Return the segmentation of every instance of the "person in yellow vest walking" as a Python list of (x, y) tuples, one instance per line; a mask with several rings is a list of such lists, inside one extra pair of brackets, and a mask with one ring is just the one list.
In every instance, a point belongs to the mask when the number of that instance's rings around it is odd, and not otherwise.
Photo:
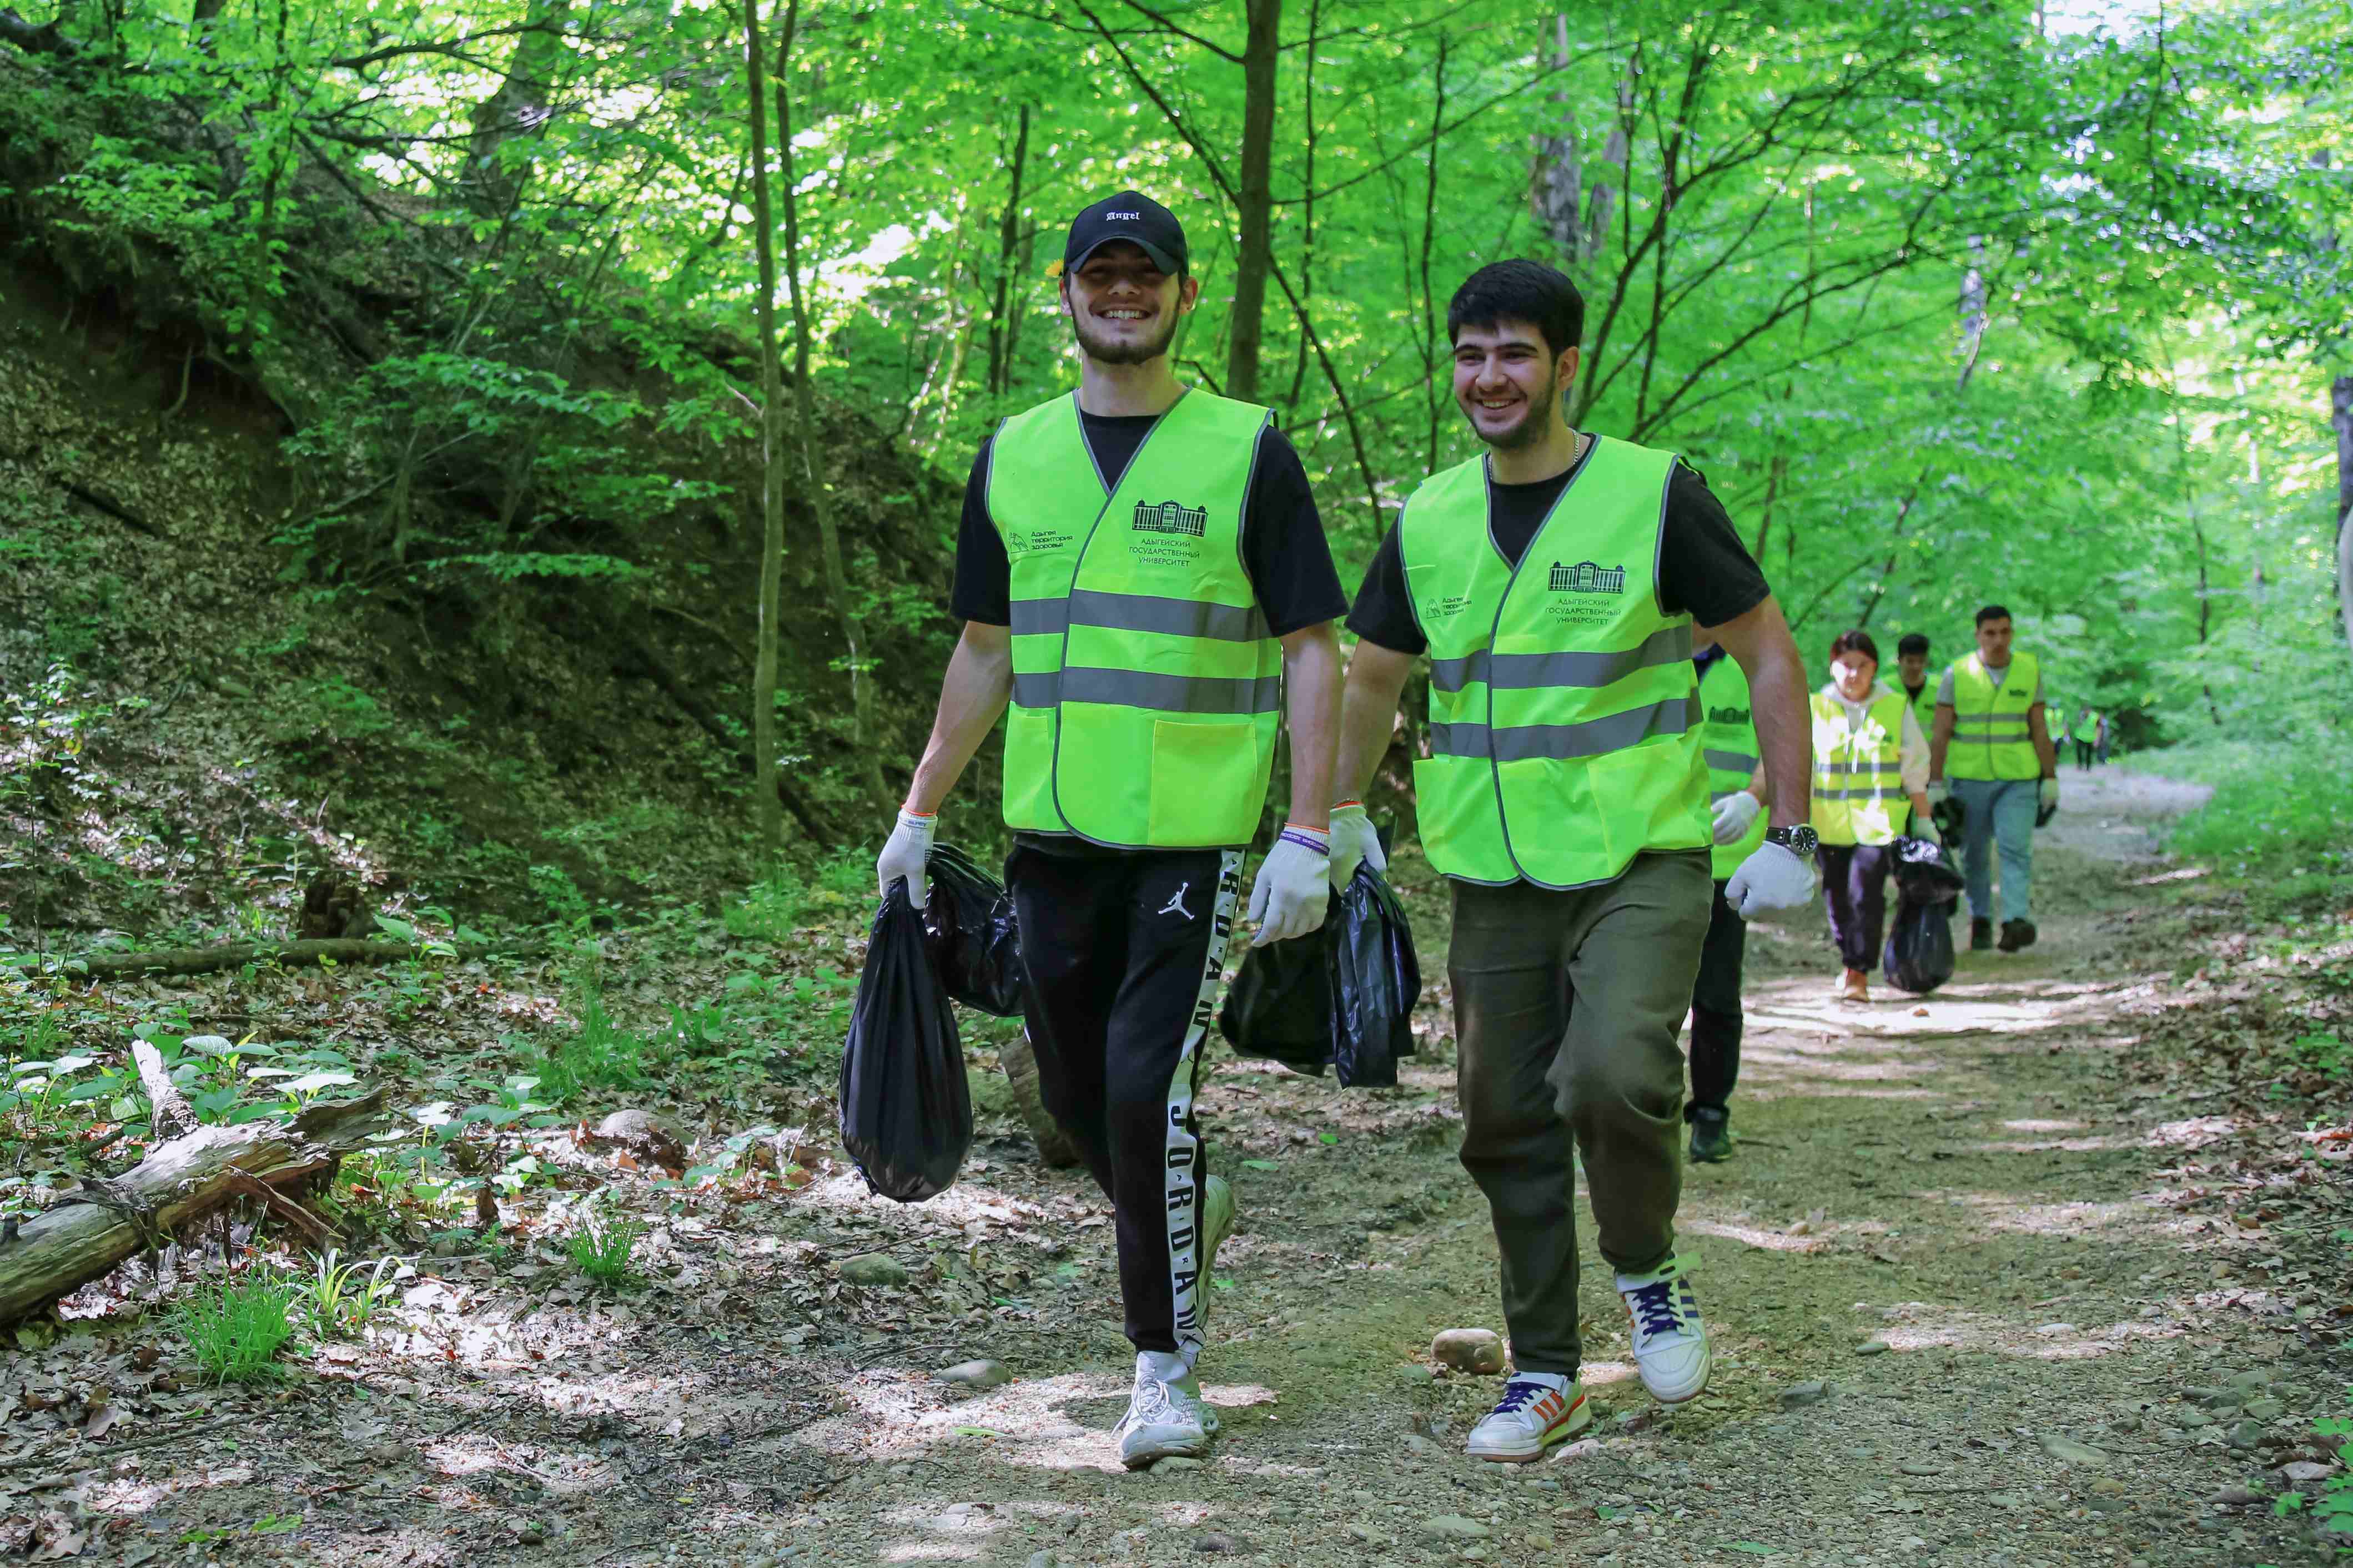
[(1912, 633), (1902, 636), (1897, 644), (1897, 671), (1900, 683), (1924, 737), (1933, 733), (1937, 686), (1928, 679), (1927, 664), (1931, 650), (1930, 639), (1923, 634)]
[[(1802, 668), (1769, 588), (1702, 479), (1670, 453), (1571, 429), (1562, 403), (1576, 388), (1584, 305), (1570, 279), (1548, 266), (1514, 259), (1475, 271), (1449, 303), (1454, 396), (1486, 455), (1431, 476), (1415, 491), (1375, 556), (1348, 621), (1360, 638), (1347, 676), (1337, 781), (1345, 795), (1362, 789), (1389, 741), (1402, 685), (1419, 656), (1430, 657), (1430, 756), (1413, 764), (1419, 836), (1430, 864), (1451, 881), (1453, 987), (1465, 1164), (1490, 1201), (1515, 1371), (1500, 1403), (1469, 1435), (1470, 1455), (1525, 1463), (1584, 1426), (1572, 1159), (1581, 1150), (1603, 1258), (1613, 1268), (1642, 1383), (1662, 1402), (1688, 1401), (1707, 1384), (1711, 1353), (1686, 1263), (1675, 1251), (1684, 1064), (1677, 1044), (1708, 921), (1712, 823), (1693, 628), (1709, 628), (1747, 677), (1774, 822), (1726, 884), (1725, 901), (1742, 917), (1810, 903), (1814, 891)], [(1333, 878), (1379, 854), (1359, 808), (1335, 812)]]
[(1858, 1003), (1868, 1002), (1868, 973), (1878, 962), (1884, 931), (1885, 886), (1894, 864), (1892, 846), (1905, 826), (1906, 804), (1925, 820), (1928, 814), (1929, 744), (1905, 694), (1878, 679), (1877, 646), (1868, 633), (1858, 628), (1837, 636), (1830, 648), (1831, 679), (1810, 700), (1813, 777), (1811, 821), (1818, 833), (1824, 897), (1831, 934), (1843, 965), (1839, 998)]
[(1977, 650), (1947, 668), (1939, 688), (1935, 728), (1931, 735), (1928, 798), (1933, 807), (1949, 800), (1963, 810), (1964, 870), (1971, 915), (1971, 952), (1995, 947), (1991, 851), (2000, 845), (2002, 922), (1999, 949), (2008, 953), (2031, 946), (2037, 937), (2031, 913), (2031, 838), (2040, 815), (2059, 808), (2056, 749), (2046, 725), (2042, 672), (2035, 656), (2013, 650), (2013, 620), (2004, 606), (1989, 604), (1976, 613)]
[(2079, 771), (2087, 771), (2093, 766), (2095, 745), (2101, 724), (2100, 719), (2089, 705), (2085, 704), (2078, 710), (2070, 731)]
[(1736, 1084), (1745, 1019), (1742, 995), (1746, 923), (1725, 898), (1729, 879), (1763, 842), (1768, 826), (1764, 812), (1767, 786), (1754, 729), (1748, 684), (1739, 664), (1703, 632), (1704, 646), (1694, 659), (1703, 713), (1702, 742), (1710, 790), (1713, 898), (1691, 1002), (1688, 1052), (1691, 1094), (1683, 1114), (1691, 1131), (1686, 1157), (1693, 1163), (1719, 1163), (1731, 1157), (1729, 1098)]
[(1341, 675), (1335, 619), (1346, 607), (1301, 462), (1262, 409), (1184, 386), (1170, 370), (1168, 346), (1198, 296), (1181, 226), (1167, 209), (1131, 190), (1088, 206), (1071, 225), (1059, 288), (1082, 358), (1079, 389), (1005, 421), (983, 448), (966, 487), (952, 604), (965, 628), (946, 670), (934, 730), (877, 870), (884, 891), (902, 880), (920, 908), (935, 814), (1001, 713), (1006, 716), (1003, 805), (1016, 844), (1007, 866), (1028, 977), (1024, 1013), (1045, 1100), (1112, 1201), (1126, 1333), (1137, 1352), (1130, 1406), (1116, 1433), (1128, 1467), (1202, 1452), (1217, 1424), (1196, 1383), (1207, 1282), (1235, 1212), (1226, 1182), (1209, 1173), (1193, 1099), (1238, 897), (1243, 849), (1258, 830), (1286, 698), (1293, 749), (1291, 817), (1260, 868), (1248, 905), (1258, 944), (1314, 931), (1324, 921), (1329, 888), (1327, 815)]

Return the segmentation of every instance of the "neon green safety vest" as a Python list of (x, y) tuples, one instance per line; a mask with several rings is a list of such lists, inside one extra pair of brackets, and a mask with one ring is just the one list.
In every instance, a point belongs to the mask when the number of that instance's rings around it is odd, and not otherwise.
[(1900, 773), (1900, 744), (1907, 699), (1899, 690), (1875, 698), (1867, 707), (1860, 728), (1851, 726), (1847, 708), (1831, 694), (1818, 691), (1810, 700), (1814, 770), (1810, 822), (1822, 842), (1836, 845), (1883, 845), (1894, 840), (1904, 819), (1906, 801)]
[[(1747, 679), (1736, 660), (1728, 656), (1715, 659), (1700, 678), (1698, 694), (1704, 714), (1701, 736), (1712, 804), (1733, 793), (1748, 789), (1759, 764)], [(1762, 843), (1768, 827), (1767, 816), (1760, 811), (1746, 835), (1735, 843), (1712, 847), (1712, 870), (1715, 880), (1726, 880)]]
[(1945, 759), (1947, 778), (1984, 780), (2035, 779), (2041, 775), (2040, 763), (2031, 742), (2029, 715), (2039, 683), (2039, 664), (2032, 655), (2014, 652), (2000, 688), (1997, 690), (1976, 653), (1952, 665), (1956, 721)]
[(1270, 781), (1279, 716), (1282, 661), (1240, 557), (1241, 516), (1265, 409), (1189, 390), (1155, 424), (1115, 485), (1100, 474), (1085, 439), (1074, 395), (1007, 419), (992, 442), (986, 499), (1009, 558), (1013, 692), (1007, 721), (1003, 810), (1008, 826), (1133, 848), (1242, 847), (1254, 836)]
[(1911, 708), (1924, 737), (1933, 735), (1934, 731), (1938, 683), (1933, 677), (1926, 679), (1916, 699), (1909, 699)]
[(2088, 710), (2078, 714), (2072, 731), (2072, 738), (2078, 742), (2092, 743), (2096, 733), (2097, 722), (2096, 716)]
[(1672, 454), (1599, 437), (1514, 566), (1505, 561), (1491, 538), (1487, 463), (1478, 458), (1431, 476), (1412, 495), (1397, 526), (1409, 594), (1430, 655), (1430, 757), (1413, 763), (1419, 829), (1427, 859), (1440, 873), (1473, 883), (1569, 889), (1612, 880), (1642, 851), (1708, 847), (1711, 837), (1689, 616), (1665, 614), (1654, 587)]

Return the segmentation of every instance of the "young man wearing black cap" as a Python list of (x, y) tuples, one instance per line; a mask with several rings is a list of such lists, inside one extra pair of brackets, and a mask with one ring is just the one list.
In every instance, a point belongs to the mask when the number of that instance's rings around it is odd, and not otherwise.
[(965, 626), (945, 676), (934, 730), (877, 870), (885, 893), (901, 879), (920, 906), (935, 812), (1001, 713), (1007, 720), (1003, 810), (1017, 837), (1008, 867), (1029, 978), (1025, 1011), (1046, 1106), (1074, 1138), (1113, 1206), (1126, 1332), (1138, 1352), (1130, 1407), (1117, 1432), (1127, 1466), (1202, 1452), (1217, 1423), (1193, 1375), (1213, 1257), (1235, 1218), (1227, 1184), (1208, 1173), (1193, 1101), (1248, 844), (1263, 810), (1282, 709), (1289, 709), (1293, 808), (1251, 889), (1255, 945), (1315, 931), (1327, 908), (1328, 815), (1341, 665), (1334, 623), (1346, 606), (1300, 459), (1261, 409), (1184, 386), (1173, 374), (1167, 351), (1198, 294), (1180, 225), (1164, 206), (1124, 191), (1081, 212), (1066, 243), (1060, 293), (1082, 356), (1078, 390), (1004, 421), (976, 459), (965, 495), (952, 605)]

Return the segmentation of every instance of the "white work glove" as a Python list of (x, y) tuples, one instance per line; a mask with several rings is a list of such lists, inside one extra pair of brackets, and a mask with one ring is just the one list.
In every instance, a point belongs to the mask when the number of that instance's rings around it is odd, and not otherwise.
[(907, 883), (909, 900), (917, 911), (923, 910), (928, 897), (927, 858), (936, 828), (936, 816), (913, 814), (902, 808), (898, 812), (896, 825), (877, 861), (877, 874), (881, 896), (886, 897), (892, 883), (903, 879)]
[(1762, 808), (1761, 802), (1746, 789), (1736, 791), (1715, 803), (1712, 807), (1714, 842), (1720, 846), (1736, 844), (1747, 833)]
[(1811, 902), (1818, 889), (1818, 875), (1812, 864), (1780, 844), (1767, 842), (1746, 858), (1725, 885), (1724, 900), (1745, 920), (1768, 910), (1799, 908)]
[(1330, 834), (1287, 824), (1261, 866), (1251, 893), (1248, 917), (1259, 926), (1251, 945), (1258, 948), (1275, 941), (1303, 935), (1318, 930), (1324, 921), (1330, 891)]
[(1353, 878), (1359, 864), (1368, 864), (1377, 873), (1386, 871), (1386, 857), (1363, 804), (1352, 802), (1334, 808), (1330, 815), (1330, 885), (1334, 891), (1344, 890)]
[(2046, 777), (2041, 780), (2038, 804), (2039, 809), (2047, 812), (2055, 810), (2060, 805), (2060, 781), (2054, 777)]
[(1951, 794), (1947, 781), (1941, 779), (1930, 779), (1925, 791), (1931, 811), (1946, 803)]

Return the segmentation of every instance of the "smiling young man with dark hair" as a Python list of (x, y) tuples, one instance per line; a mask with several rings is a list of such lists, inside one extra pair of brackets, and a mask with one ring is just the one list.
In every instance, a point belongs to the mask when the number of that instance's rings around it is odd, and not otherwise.
[(1081, 212), (1067, 239), (1060, 293), (1081, 353), (1077, 391), (1005, 420), (976, 459), (965, 496), (952, 603), (965, 627), (945, 675), (934, 730), (877, 870), (884, 892), (902, 879), (920, 907), (935, 813), (985, 738), (1005, 714), (1004, 813), (1016, 842), (1007, 867), (1027, 973), (1025, 1016), (1045, 1101), (1113, 1202), (1126, 1333), (1138, 1352), (1129, 1409), (1117, 1432), (1129, 1467), (1201, 1452), (1217, 1424), (1195, 1381), (1205, 1292), (1217, 1249), (1235, 1218), (1227, 1184), (1208, 1173), (1193, 1099), (1239, 891), (1242, 850), (1257, 832), (1284, 707), (1292, 741), (1292, 812), (1258, 873), (1248, 907), (1260, 944), (1315, 931), (1326, 912), (1329, 789), (1341, 671), (1335, 622), (1345, 605), (1301, 462), (1263, 409), (1185, 387), (1171, 371), (1167, 351), (1199, 292), (1176, 217), (1137, 192), (1122, 192)]
[[(1563, 405), (1577, 384), (1583, 304), (1568, 278), (1535, 261), (1505, 261), (1474, 272), (1449, 305), (1455, 399), (1487, 453), (1424, 481), (1379, 549), (1348, 621), (1360, 638), (1346, 683), (1336, 784), (1345, 795), (1362, 789), (1388, 742), (1402, 686), (1418, 656), (1430, 657), (1430, 756), (1413, 764), (1419, 832), (1429, 862), (1453, 883), (1451, 955), (1464, 1131), (1461, 1157), (1491, 1203), (1515, 1370), (1501, 1402), (1470, 1434), (1468, 1452), (1485, 1460), (1533, 1461), (1589, 1420), (1580, 1384), (1572, 1152), (1581, 1149), (1602, 1253), (1630, 1313), (1639, 1373), (1655, 1398), (1680, 1404), (1705, 1387), (1711, 1359), (1694, 1294), (1674, 1247), (1684, 1065), (1677, 1043), (1710, 919), (1712, 820), (1693, 627), (1706, 627), (1746, 677), (1773, 826), (1725, 883), (1725, 900), (1740, 917), (1807, 904), (1814, 894), (1804, 670), (1770, 589), (1698, 474), (1667, 453), (1570, 429)], [(1331, 874), (1336, 882), (1380, 853), (1359, 807), (1334, 812)]]

